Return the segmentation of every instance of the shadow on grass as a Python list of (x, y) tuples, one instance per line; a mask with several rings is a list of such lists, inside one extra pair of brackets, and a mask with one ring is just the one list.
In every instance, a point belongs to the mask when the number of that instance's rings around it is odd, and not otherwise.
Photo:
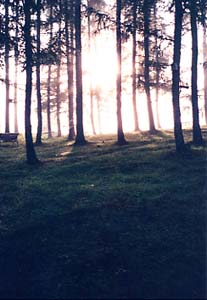
[(187, 224), (188, 219), (182, 219), (181, 215), (168, 217), (164, 215), (157, 218), (155, 213), (156, 207), (147, 208), (144, 204), (138, 208), (121, 210), (117, 208), (85, 209), (77, 210), (65, 215), (47, 218), (38, 224), (24, 230), (20, 230), (5, 238), (1, 238), (0, 259), (0, 298), (25, 298), (29, 299), (36, 298), (46, 299), (50, 298), (87, 299), (107, 298), (112, 299), (123, 298), (128, 299), (132, 298), (139, 299), (145, 298), (168, 299), (199, 299), (204, 298), (204, 280), (205, 270), (203, 262), (205, 255), (202, 222), (198, 223)]

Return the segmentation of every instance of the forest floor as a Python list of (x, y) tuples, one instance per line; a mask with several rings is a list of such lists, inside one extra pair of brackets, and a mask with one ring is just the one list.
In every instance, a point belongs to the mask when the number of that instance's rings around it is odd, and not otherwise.
[[(41, 299), (192, 299), (207, 299), (207, 265), (206, 256), (207, 242), (206, 238), (207, 160), (207, 150), (203, 147), (196, 148), (189, 144), (189, 152), (185, 155), (179, 156), (175, 154), (175, 147), (172, 132), (158, 132), (155, 136), (145, 133), (127, 134), (128, 144), (124, 146), (115, 145), (115, 135), (88, 137), (89, 142), (86, 146), (75, 147), (64, 138), (45, 140), (41, 147), (36, 147), (37, 154), (43, 163), (39, 167), (28, 166), (25, 162), (25, 150), (22, 142), (18, 145), (0, 144), (0, 298)], [(191, 138), (191, 131), (185, 131), (185, 139), (188, 143)], [(207, 140), (207, 129), (203, 133)]]

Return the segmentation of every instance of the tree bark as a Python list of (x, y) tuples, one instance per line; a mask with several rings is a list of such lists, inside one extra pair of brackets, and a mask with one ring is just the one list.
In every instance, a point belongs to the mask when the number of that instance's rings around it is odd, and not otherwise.
[(150, 7), (149, 0), (145, 0), (144, 9), (144, 77), (145, 85), (144, 83), (147, 100), (147, 103), (149, 119), (149, 130), (152, 134), (153, 133), (156, 131), (154, 122), (154, 118), (153, 114), (151, 97), (150, 86), (150, 74), (149, 63), (150, 65), (149, 58), (149, 32), (150, 12)]
[(41, 20), (41, 0), (37, 0), (36, 9), (37, 7), (37, 18), (36, 22), (37, 30), (37, 46), (36, 65), (36, 80), (37, 100), (37, 113), (38, 123), (36, 139), (36, 143), (37, 145), (41, 145), (42, 143), (42, 105), (41, 88), (40, 61), (40, 52), (41, 42), (40, 38)]
[(199, 121), (199, 114), (198, 101), (197, 80), (197, 75), (198, 55), (198, 43), (197, 22), (197, 12), (196, 3), (195, 1), (191, 1), (190, 12), (191, 31), (192, 37), (192, 59), (191, 78), (192, 98), (192, 105), (193, 125), (193, 143), (196, 145), (201, 145), (203, 144), (203, 140), (200, 126)]
[(82, 145), (86, 144), (86, 141), (84, 136), (83, 119), (83, 98), (82, 77), (82, 53), (81, 32), (81, 0), (76, 0), (75, 3), (75, 34), (76, 56), (76, 130), (77, 132), (75, 142), (76, 145)]
[(203, 26), (203, 64), (204, 80), (204, 104), (205, 118), (205, 122), (207, 125), (207, 30), (206, 21)]
[(5, 0), (5, 5), (4, 3), (5, 11), (5, 74), (6, 98), (6, 104), (5, 109), (6, 107), (5, 116), (5, 132), (10, 132), (10, 90), (9, 71), (9, 44), (10, 40), (9, 33), (9, 1), (7, 0)]
[(135, 131), (139, 131), (138, 113), (137, 110), (137, 96), (136, 98), (137, 92), (137, 83), (136, 64), (137, 46), (136, 40), (137, 26), (137, 0), (134, 0), (133, 3), (133, 22), (132, 41), (132, 98), (133, 104), (134, 122), (134, 129)]
[(155, 82), (156, 80), (155, 95), (155, 102), (156, 106), (155, 107), (156, 111), (157, 127), (159, 130), (161, 127), (160, 123), (159, 110), (159, 87), (160, 69), (159, 64), (158, 49), (158, 45), (157, 28), (157, 12), (156, 14), (157, 9), (156, 4), (157, 3), (155, 0), (153, 8), (154, 14), (154, 21), (155, 27), (154, 25), (155, 33), (155, 55), (156, 75)]
[[(48, 69), (47, 87), (47, 124), (48, 134), (48, 138), (50, 138), (52, 137), (51, 124), (51, 108), (50, 110), (51, 104), (50, 98), (51, 94), (51, 64), (49, 64)], [(51, 18), (52, 20), (53, 9), (52, 2), (50, 5), (50, 31), (49, 35), (50, 35), (49, 41), (50, 39), (49, 45), (51, 45), (53, 36), (53, 24)], [(51, 46), (48, 47), (51, 48)]]
[(25, 0), (24, 6), (25, 22), (24, 30), (25, 44), (26, 66), (26, 83), (25, 104), (25, 131), (26, 149), (27, 163), (32, 164), (36, 164), (39, 162), (36, 155), (33, 143), (32, 135), (31, 120), (31, 104), (32, 82), (32, 54), (31, 33), (31, 6), (30, 8), (31, 3), (30, 0)]
[[(94, 136), (96, 134), (94, 122), (94, 105), (93, 88), (92, 84), (91, 71), (89, 75), (90, 76), (89, 81), (90, 79), (90, 116), (92, 128), (92, 132)], [(88, 37), (88, 49), (90, 61), (90, 64), (92, 60), (91, 59), (91, 26), (90, 11), (88, 11), (87, 21)], [(87, 5), (89, 9), (89, 0), (87, 0)], [(91, 69), (91, 64), (90, 67)]]
[[(65, 0), (65, 25), (66, 45), (66, 49), (67, 69), (67, 76), (68, 96), (68, 120), (69, 124), (68, 125), (69, 127), (68, 140), (71, 141), (75, 139), (74, 121), (73, 110), (74, 110), (73, 103), (74, 95), (73, 91), (74, 77), (73, 67), (74, 63), (74, 54), (73, 50), (74, 46), (73, 45), (74, 39), (73, 28), (74, 30), (73, 23), (74, 17), (73, 13), (73, 9), (74, 3), (72, 3), (71, 10), (71, 21), (69, 18), (69, 13), (67, 4), (67, 0)], [(69, 29), (70, 27), (70, 31), (69, 33)]]
[(182, 1), (183, 0), (176, 0), (175, 3), (175, 18), (174, 39), (174, 52), (173, 56), (172, 73), (172, 99), (173, 103), (174, 125), (174, 132), (176, 147), (176, 152), (179, 153), (183, 152), (185, 149), (185, 145), (183, 135), (181, 122), (180, 105), (179, 91), (180, 77), (180, 67), (181, 45), (182, 23), (183, 14)]
[(14, 130), (17, 134), (18, 132), (18, 113), (17, 115), (18, 106), (17, 108), (18, 102), (17, 83), (18, 81), (18, 68), (19, 58), (18, 60), (19, 52), (18, 42), (19, 28), (19, 23), (18, 25), (19, 19), (19, 9), (18, 4), (19, 6), (19, 1), (16, 1), (15, 4), (15, 16), (16, 20), (15, 27), (15, 47), (14, 45), (15, 59), (14, 84)]
[(116, 40), (117, 60), (117, 70), (116, 89), (117, 111), (117, 132), (118, 144), (121, 145), (126, 144), (126, 142), (123, 131), (122, 122), (121, 102), (122, 84), (122, 72), (121, 57), (122, 53), (121, 44), (121, 0), (117, 0), (116, 5), (117, 5), (116, 10)]

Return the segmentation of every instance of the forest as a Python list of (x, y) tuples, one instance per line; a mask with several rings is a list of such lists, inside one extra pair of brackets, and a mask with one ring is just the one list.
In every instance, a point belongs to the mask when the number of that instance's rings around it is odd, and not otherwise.
[(0, 0), (0, 217), (0, 299), (207, 299), (206, 223), (207, 173), (206, 145), (207, 133), (207, 0)]

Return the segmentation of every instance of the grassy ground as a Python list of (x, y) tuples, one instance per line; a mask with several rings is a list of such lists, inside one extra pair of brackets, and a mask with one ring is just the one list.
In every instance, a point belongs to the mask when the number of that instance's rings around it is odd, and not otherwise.
[[(38, 156), (44, 163), (38, 167), (27, 166), (25, 162), (24, 145), (0, 144), (0, 298), (78, 299), (97, 299), (101, 298), (118, 299), (122, 298), (151, 299), (203, 299), (207, 296), (205, 287), (207, 264), (205, 259), (206, 251), (206, 226), (205, 222), (206, 214), (205, 202), (206, 198), (207, 157), (205, 148), (195, 148), (191, 146), (188, 155), (178, 156), (174, 153), (173, 136), (171, 132), (161, 132), (152, 136), (146, 133), (127, 135), (128, 144), (120, 147), (116, 145), (114, 136), (101, 136), (89, 139), (90, 143), (83, 147), (73, 147), (63, 138), (46, 141), (42, 147), (36, 148)], [(186, 141), (190, 140), (190, 132), (185, 132)], [(207, 131), (204, 131), (206, 139)]]

